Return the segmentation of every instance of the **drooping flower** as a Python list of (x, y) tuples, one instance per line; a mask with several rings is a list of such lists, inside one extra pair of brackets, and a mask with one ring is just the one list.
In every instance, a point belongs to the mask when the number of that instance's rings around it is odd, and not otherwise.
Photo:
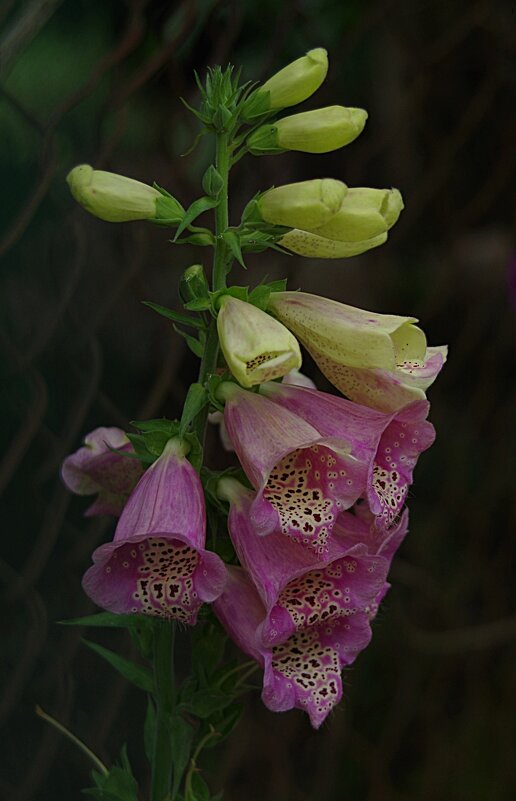
[(85, 496), (98, 494), (97, 500), (85, 511), (85, 516), (104, 515), (119, 516), (129, 496), (142, 474), (141, 461), (131, 456), (135, 452), (124, 431), (115, 427), (99, 427), (85, 437), (83, 446), (64, 460), (61, 470), (62, 479), (69, 490), (78, 495)]
[(339, 210), (348, 190), (344, 183), (334, 179), (327, 178), (309, 180), (275, 187), (265, 192), (257, 201), (257, 209), (262, 219), (270, 224), (302, 229), (317, 228), (330, 220)]
[(224, 383), (219, 386), (218, 396), (225, 401), (224, 420), (230, 439), (246, 474), (257, 492), (251, 511), (252, 522), (258, 533), (265, 535), (280, 527), (285, 535), (321, 554), (326, 553), (332, 527), (339, 512), (350, 507), (364, 492), (373, 451), (366, 455), (365, 449), (357, 456), (351, 455), (348, 441), (335, 436), (322, 436), (316, 428), (286, 408), (257, 393), (246, 391), (231, 383)]
[(446, 346), (427, 348), (424, 332), (415, 325), (417, 318), (379, 314), (348, 306), (326, 298), (301, 292), (280, 292), (271, 294), (269, 308), (296, 336), (308, 350), (321, 370), (336, 387), (354, 401), (386, 411), (395, 410), (413, 401), (426, 398), (425, 391), (435, 379), (446, 359), (447, 351)]
[(363, 109), (338, 106), (330, 106), (323, 108), (300, 113), (261, 126), (248, 137), (246, 144), (250, 152), (255, 155), (262, 155), (280, 153), (289, 150), (313, 153), (326, 153), (340, 148), (352, 142), (363, 131), (368, 113)]
[(166, 193), (139, 181), (113, 173), (94, 169), (89, 165), (83, 164), (72, 169), (66, 178), (74, 198), (85, 210), (104, 221), (113, 222), (122, 222), (140, 220), (150, 220), (167, 222), (171, 224), (179, 223), (184, 215), (184, 209), (176, 199)]
[[(352, 663), (371, 638), (370, 620), (375, 616), (378, 604), (388, 588), (386, 581), (389, 560), (382, 555), (370, 552), (370, 545), (355, 538), (356, 531), (346, 540), (346, 528), (342, 526), (338, 537), (332, 537), (330, 549), (322, 562), (306, 549), (275, 532), (265, 539), (256, 536), (250, 521), (253, 494), (231, 479), (223, 479), (219, 485), (219, 494), (230, 501), (229, 528), (236, 552), (246, 572), (231, 567), (227, 587), (214, 606), (215, 612), (237, 644), (265, 668), (262, 700), (272, 711), (282, 711), (295, 707), (306, 710), (313, 725), (317, 729), (342, 696), (341, 669)], [(366, 539), (371, 537), (368, 526), (359, 521)], [(397, 528), (406, 528), (406, 515)]]
[(426, 419), (430, 405), (425, 401), (417, 401), (396, 412), (384, 413), (323, 392), (284, 384), (268, 383), (261, 386), (261, 392), (268, 398), (307, 422), (325, 439), (337, 438), (347, 444), (351, 455), (362, 462), (368, 464), (368, 472), (364, 496), (380, 527), (391, 526), (403, 507), (409, 488), (413, 480), (413, 472), (420, 454), (431, 446), (435, 438), (435, 429)]
[(93, 564), (83, 578), (84, 590), (95, 603), (113, 613), (138, 613), (171, 618), (194, 625), (202, 602), (211, 602), (221, 593), (226, 577), (225, 565), (217, 555), (205, 550), (206, 518), (203, 492), (199, 477), (185, 456), (184, 446), (178, 438), (172, 438), (167, 444), (162, 454), (145, 472), (128, 501), (117, 526), (113, 541), (97, 548), (93, 555)]
[(307, 52), (305, 56), (297, 59), (273, 75), (249, 97), (246, 106), (252, 113), (255, 106), (259, 114), (269, 110), (280, 109), (299, 104), (308, 98), (318, 89), (325, 79), (328, 68), (327, 51), (323, 48), (316, 48)]
[(221, 350), (232, 373), (242, 386), (247, 387), (283, 376), (292, 370), (301, 366), (302, 359), (298, 343), (289, 330), (275, 319), (255, 306), (225, 294), (220, 300), (220, 309), (217, 319), (217, 326)]

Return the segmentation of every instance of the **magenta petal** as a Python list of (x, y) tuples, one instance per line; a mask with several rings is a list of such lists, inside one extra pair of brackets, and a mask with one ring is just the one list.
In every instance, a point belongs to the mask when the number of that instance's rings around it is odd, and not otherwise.
[(263, 667), (265, 660), (265, 650), (258, 645), (256, 637), (256, 631), (265, 614), (265, 609), (257, 592), (245, 571), (241, 568), (233, 566), (227, 566), (227, 578), (224, 590), (218, 598), (214, 601), (213, 610), (228, 633), (241, 650), (256, 660)]
[(113, 542), (100, 546), (93, 554), (94, 564), (83, 577), (83, 586), (86, 592), (98, 605), (115, 613), (139, 613), (173, 618), (194, 625), (201, 603), (215, 599), (222, 591), (225, 580), (225, 566), (217, 555), (205, 551), (205, 518), (204, 499), (200, 479), (192, 466), (183, 455), (177, 440), (170, 440), (162, 455), (144, 474), (125, 507), (117, 527)]
[(383, 526), (390, 526), (400, 512), (413, 479), (413, 470), (420, 454), (433, 443), (435, 436), (434, 428), (426, 419), (429, 408), (428, 401), (417, 401), (396, 412), (384, 413), (326, 393), (282, 384), (268, 383), (260, 388), (271, 400), (306, 420), (311, 425), (324, 437), (332, 437), (348, 444), (352, 455), (369, 464), (369, 475), (367, 483), (367, 497), (372, 511), (378, 517), (377, 524)]
[(269, 534), (279, 526), (288, 537), (309, 547), (321, 555), (327, 553), (330, 533), (338, 513), (352, 505), (365, 491), (369, 462), (349, 455), (347, 443), (332, 436), (324, 436), (301, 417), (260, 395), (235, 388), (226, 403), (225, 418), (227, 429), (244, 470), (258, 493), (250, 512), (253, 524), (259, 534)]
[(367, 549), (367, 553), (371, 555), (379, 555), (386, 559), (389, 567), (395, 553), (401, 544), (407, 533), (409, 516), (408, 509), (404, 510), (397, 523), (388, 528), (379, 528), (375, 523), (375, 518), (368, 509), (364, 502), (360, 502), (353, 508), (354, 514), (349, 510), (340, 515), (334, 529), (334, 537), (344, 547), (350, 548), (354, 546), (362, 545)]
[(417, 401), (398, 412), (382, 436), (378, 448), (374, 463), (372, 479), (368, 488), (368, 497), (372, 510), (380, 515), (376, 523), (385, 526), (390, 526), (398, 515), (405, 501), (409, 488), (413, 480), (413, 471), (420, 454), (433, 444), (435, 437), (435, 428), (426, 419), (429, 409), (429, 403), (425, 401)]
[(292, 414), (286, 409), (280, 409), (274, 404), (256, 393), (243, 390), (235, 387), (230, 397), (225, 403), (224, 419), (228, 433), (244, 471), (257, 490), (266, 484), (270, 470), (286, 454), (296, 449), (308, 446), (320, 439), (320, 435), (315, 429), (300, 418)]
[(127, 499), (142, 474), (143, 469), (139, 460), (127, 455), (134, 454), (134, 450), (122, 429), (101, 427), (96, 429), (85, 437), (84, 446), (64, 460), (61, 470), (62, 479), (69, 490), (79, 495), (92, 495), (98, 493), (98, 497), (85, 513), (86, 516), (101, 515), (120, 515)]

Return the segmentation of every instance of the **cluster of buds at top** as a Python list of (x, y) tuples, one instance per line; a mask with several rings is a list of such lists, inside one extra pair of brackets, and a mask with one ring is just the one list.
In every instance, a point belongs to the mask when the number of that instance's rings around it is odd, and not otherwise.
[[(194, 625), (202, 602), (213, 602), (216, 615), (231, 636), (264, 670), (263, 700), (271, 710), (304, 709), (317, 728), (342, 696), (341, 672), (368, 643), (375, 613), (388, 588), (387, 575), (393, 555), (407, 532), (408, 517), (405, 504), (418, 458), (434, 441), (426, 392), (446, 360), (446, 347), (429, 347), (416, 318), (370, 312), (311, 294), (285, 291), (281, 281), (249, 289), (229, 286), (220, 277), (233, 258), (243, 264), (243, 253), (279, 245), (305, 257), (347, 258), (382, 244), (404, 208), (398, 189), (350, 188), (340, 179), (322, 178), (270, 188), (247, 205), (239, 227), (227, 226), (227, 214), (218, 214), (215, 233), (191, 225), (200, 214), (227, 202), (228, 165), (245, 152), (261, 156), (291, 150), (321, 154), (350, 144), (362, 131), (368, 115), (362, 109), (334, 106), (278, 118), (278, 113), (308, 99), (324, 81), (328, 67), (326, 50), (319, 48), (294, 61), (258, 87), (240, 86), (231, 69), (209, 71), (197, 115), (207, 130), (216, 131), (226, 150), (204, 174), (202, 195), (186, 209), (163, 189), (82, 165), (67, 177), (74, 197), (91, 213), (107, 221), (145, 220), (177, 226), (176, 239), (215, 247), (214, 280), (211, 292), (200, 264), (186, 269), (179, 288), (187, 314), (151, 304), (163, 315), (196, 331), (184, 337), (203, 361), (199, 382), (190, 388), (180, 422), (148, 421), (136, 436), (99, 428), (63, 466), (63, 480), (75, 493), (99, 495), (87, 514), (121, 514), (112, 542), (99, 546), (84, 579), (85, 590), (99, 605), (113, 612), (158, 615)], [(225, 565), (206, 540), (206, 502), (197, 459), (202, 449), (193, 422), (216, 410), (227, 444), (236, 454), (249, 485), (223, 475), (210, 475), (207, 496), (219, 512), (226, 507), (229, 533), (239, 565)], [(319, 391), (298, 372), (302, 363), (301, 344), (342, 397)]]

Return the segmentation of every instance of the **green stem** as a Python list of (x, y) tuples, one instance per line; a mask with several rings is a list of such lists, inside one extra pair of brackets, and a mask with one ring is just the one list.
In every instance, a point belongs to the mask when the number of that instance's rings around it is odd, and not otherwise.
[[(216, 148), (215, 163), (223, 182), (218, 204), (215, 210), (215, 235), (212, 286), (213, 291), (217, 291), (226, 287), (226, 277), (230, 255), (222, 237), (228, 226), (228, 184), (230, 165), (230, 153), (228, 145), (228, 135), (220, 132), (216, 137)], [(198, 378), (199, 383), (204, 384), (210, 374), (214, 373), (216, 368), (219, 347), (216, 321), (212, 319), (208, 332)], [(193, 427), (202, 445), (204, 442), (208, 410), (206, 406), (196, 417)]]
[(173, 653), (175, 633), (174, 624), (168, 621), (156, 621), (154, 636), (154, 695), (156, 707), (156, 719), (151, 784), (151, 801), (165, 801), (169, 798), (173, 768), (172, 761), (170, 720), (175, 698)]

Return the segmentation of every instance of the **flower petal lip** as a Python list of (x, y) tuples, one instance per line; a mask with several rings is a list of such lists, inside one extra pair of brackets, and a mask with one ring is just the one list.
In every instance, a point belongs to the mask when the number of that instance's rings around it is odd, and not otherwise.
[(302, 418), (319, 431), (321, 437), (334, 437), (346, 442), (351, 454), (368, 466), (367, 480), (364, 495), (379, 527), (389, 527), (394, 523), (404, 504), (408, 490), (413, 480), (413, 471), (420, 454), (432, 444), (435, 438), (435, 429), (426, 419), (430, 405), (424, 400), (413, 403), (397, 411), (386, 413), (322, 392), (283, 384), (269, 383), (261, 386), (261, 392), (275, 402)]
[(328, 221), (339, 210), (347, 192), (347, 187), (343, 182), (329, 178), (316, 179), (275, 187), (268, 190), (257, 201), (258, 210), (264, 221), (271, 224), (303, 229), (319, 227)]
[(307, 348), (321, 371), (338, 390), (357, 403), (387, 412), (395, 411), (417, 400), (424, 400), (426, 391), (436, 378), (446, 361), (447, 346), (429, 347), (425, 358), (419, 362), (404, 362), (393, 369), (364, 369), (357, 367), (349, 367), (343, 364), (312, 347)]
[(365, 490), (369, 463), (353, 456), (346, 441), (339, 437), (324, 436), (299, 416), (259, 394), (247, 392), (233, 384), (222, 384), (220, 388), (225, 404), (224, 417), (228, 433), (244, 470), (257, 492), (251, 511), (253, 525), (260, 534), (265, 535), (280, 527), (285, 535), (313, 549), (323, 558), (326, 553), (333, 523), (340, 511), (352, 505)]
[(140, 462), (129, 455), (135, 452), (124, 431), (115, 427), (99, 427), (85, 437), (83, 446), (64, 460), (61, 469), (62, 480), (69, 490), (78, 495), (89, 495), (98, 494), (98, 499), (85, 511), (85, 516), (104, 515), (120, 515), (129, 495), (141, 476), (143, 470)]
[(247, 387), (280, 377), (301, 366), (302, 360), (299, 344), (289, 330), (274, 318), (252, 305), (227, 295), (221, 298), (221, 306), (217, 319), (217, 326), (221, 349), (232, 373), (242, 386)]
[(383, 244), (387, 241), (388, 234), (384, 233), (368, 239), (356, 242), (344, 242), (333, 240), (305, 230), (294, 228), (279, 239), (278, 244), (298, 255), (310, 258), (333, 259), (354, 257)]
[(292, 62), (269, 78), (256, 92), (261, 94), (268, 93), (269, 109), (279, 109), (299, 104), (309, 97), (318, 89), (325, 79), (328, 68), (328, 62), (327, 51), (323, 48), (317, 48), (307, 51), (306, 55)]
[(363, 310), (315, 295), (299, 292), (280, 292), (271, 294), (269, 307), (278, 319), (291, 330), (310, 352), (314, 350), (341, 364), (354, 367), (394, 369), (400, 360), (420, 360), (426, 352), (426, 339), (423, 332), (414, 325), (418, 318), (380, 314)]
[(200, 606), (205, 601), (213, 601), (222, 591), (226, 578), (225, 566), (218, 556), (205, 550), (206, 518), (203, 493), (199, 477), (184, 455), (184, 451), (179, 439), (171, 439), (156, 462), (145, 472), (130, 498), (119, 521), (113, 541), (100, 546), (93, 554), (93, 564), (83, 577), (83, 586), (87, 594), (100, 606), (114, 613), (139, 613), (172, 618), (191, 625), (195, 623)]
[(312, 233), (333, 240), (345, 242), (359, 242), (368, 240), (386, 233), (397, 221), (403, 208), (403, 199), (398, 189), (349, 188), (338, 212), (326, 223), (316, 228), (307, 229)]

